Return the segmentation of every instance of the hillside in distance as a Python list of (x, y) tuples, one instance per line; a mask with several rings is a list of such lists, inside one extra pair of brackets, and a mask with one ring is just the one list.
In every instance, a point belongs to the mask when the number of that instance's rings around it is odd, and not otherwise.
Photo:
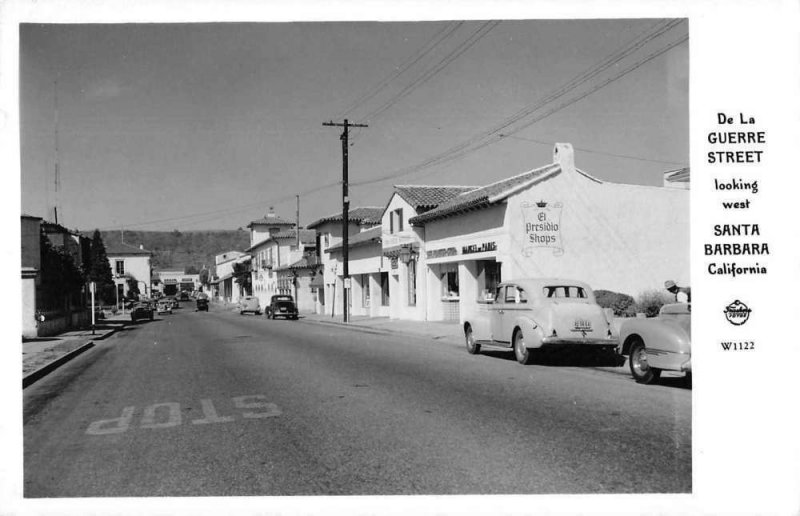
[[(154, 231), (123, 230), (125, 231), (101, 231), (101, 235), (107, 248), (110, 243), (123, 243), (137, 247), (141, 245), (153, 253), (151, 262), (154, 271), (161, 270), (185, 270), (190, 267), (200, 270), (205, 266), (213, 270), (216, 255), (232, 250), (243, 251), (249, 247), (249, 230), (240, 230)], [(87, 233), (89, 237), (93, 233)]]

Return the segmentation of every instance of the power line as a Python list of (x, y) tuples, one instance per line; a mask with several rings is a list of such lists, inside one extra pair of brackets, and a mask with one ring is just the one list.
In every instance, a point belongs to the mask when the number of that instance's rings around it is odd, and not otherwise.
[(594, 87), (578, 97), (574, 97), (551, 110), (542, 114), (518, 127), (501, 136), (496, 136), (492, 139), (487, 140), (472, 148), (442, 158), (430, 163), (415, 169), (401, 175), (406, 175), (425, 168), (442, 164), (462, 157), (470, 153), (474, 152), (494, 143), (505, 137), (512, 135), (524, 129), (581, 100), (587, 96), (615, 81), (633, 71), (649, 61), (657, 57), (688, 40), (688, 35), (666, 46), (626, 69)]
[(464, 22), (450, 22), (440, 30), (422, 47), (417, 52), (411, 56), (393, 72), (386, 77), (359, 97), (353, 102), (338, 116), (333, 118), (343, 118), (362, 105), (373, 98), (391, 82), (428, 54), (437, 46), (450, 37)]
[[(220, 216), (229, 215), (249, 210), (255, 207), (277, 203), (294, 198), (296, 194), (291, 194), (282, 196), (265, 199), (257, 202), (241, 205), (236, 207), (204, 212), (197, 212), (181, 216), (161, 219), (156, 219), (137, 223), (125, 224), (99, 228), (102, 231), (117, 229), (121, 226), (129, 229), (134, 228), (167, 222), (182, 221), (190, 221), (188, 223), (192, 223), (213, 220)], [(307, 195), (328, 188), (342, 184), (338, 181), (321, 185), (299, 192), (299, 195)]]
[[(511, 116), (496, 126), (418, 164), (402, 168), (384, 176), (352, 184), (355, 186), (361, 186), (380, 182), (409, 174), (459, 158), (500, 140), (501, 136), (493, 136), (502, 130), (525, 118), (598, 74), (616, 63), (646, 43), (678, 25), (681, 20), (666, 23), (643, 37), (638, 38), (604, 60), (600, 64), (581, 74), (543, 99)], [(628, 74), (648, 62), (687, 40), (687, 36), (660, 49), (621, 71), (579, 96), (574, 98), (506, 133), (506, 137), (519, 131), (586, 97), (590, 94)]]
[(500, 21), (489, 21), (484, 23), (477, 29), (463, 42), (438, 62), (434, 67), (430, 68), (414, 81), (379, 107), (362, 117), (360, 121), (370, 120), (380, 115), (403, 98), (427, 82), (484, 37), (500, 23)]
[(608, 56), (599, 63), (575, 77), (557, 89), (535, 103), (524, 108), (504, 120), (497, 125), (447, 150), (444, 154), (456, 153), (490, 137), (561, 97), (600, 74), (649, 42), (680, 24), (682, 20), (674, 20), (665, 22), (658, 22), (644, 33), (639, 35), (630, 42)]
[[(685, 165), (685, 162), (680, 162), (652, 159), (650, 159), (637, 156), (611, 153), (573, 146), (574, 150), (579, 150), (585, 152), (622, 158), (671, 165)], [(499, 134), (500, 138), (509, 138), (537, 143), (550, 146), (554, 145), (557, 142), (551, 142), (528, 138), (520, 137), (511, 135)]]

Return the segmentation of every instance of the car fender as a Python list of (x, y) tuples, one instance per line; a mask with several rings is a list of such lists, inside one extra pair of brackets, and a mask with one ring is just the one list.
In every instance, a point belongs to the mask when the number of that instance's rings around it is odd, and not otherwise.
[(674, 353), (691, 353), (691, 346), (690, 337), (682, 327), (672, 321), (661, 320), (657, 318), (647, 319), (637, 319), (623, 322), (620, 328), (620, 354), (629, 355), (630, 346), (635, 337), (641, 338), (647, 347)]
[(533, 318), (529, 316), (519, 316), (514, 319), (513, 325), (512, 338), (513, 339), (514, 332), (518, 330), (522, 330), (525, 341), (525, 347), (529, 349), (534, 348), (541, 348), (544, 335), (544, 331), (541, 325)]
[(465, 320), (462, 326), (464, 333), (469, 326), (472, 330), (474, 339), (480, 341), (487, 341), (491, 340), (491, 336), (490, 325), (488, 317), (481, 317), (478, 315)]

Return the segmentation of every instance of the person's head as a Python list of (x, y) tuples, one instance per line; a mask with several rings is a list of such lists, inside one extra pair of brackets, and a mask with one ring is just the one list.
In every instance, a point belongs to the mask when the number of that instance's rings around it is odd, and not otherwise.
[(665, 282), (665, 289), (672, 293), (674, 293), (678, 291), (678, 287), (674, 281), (670, 280), (669, 280)]

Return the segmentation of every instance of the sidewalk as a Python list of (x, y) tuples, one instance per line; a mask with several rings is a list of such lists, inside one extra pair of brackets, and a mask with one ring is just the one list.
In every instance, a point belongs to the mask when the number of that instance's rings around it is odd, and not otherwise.
[(45, 376), (68, 361), (94, 346), (95, 342), (106, 338), (126, 325), (129, 320), (129, 315), (119, 314), (96, 322), (96, 328), (94, 334), (91, 329), (73, 330), (55, 336), (29, 339), (22, 339), (22, 384), (24, 388)]
[(313, 314), (301, 314), (301, 320), (309, 323), (333, 325), (370, 333), (404, 335), (454, 344), (463, 344), (463, 334), (458, 321), (418, 321), (391, 319), (386, 317), (352, 316), (349, 323), (344, 323), (341, 316), (333, 317), (329, 315)]

